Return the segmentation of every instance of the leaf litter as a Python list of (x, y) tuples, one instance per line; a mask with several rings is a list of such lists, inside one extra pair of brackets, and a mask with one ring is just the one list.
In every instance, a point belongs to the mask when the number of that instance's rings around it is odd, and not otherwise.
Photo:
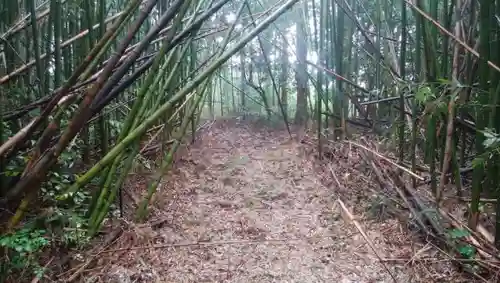
[[(454, 270), (447, 261), (419, 262), (419, 258), (435, 256), (427, 246), (416, 241), (396, 217), (372, 217), (380, 211), (373, 212), (376, 192), (380, 190), (363, 163), (357, 152), (345, 144), (339, 143), (331, 147), (332, 157), (320, 162), (314, 152), (314, 141), (307, 135), (290, 137), (286, 131), (232, 121), (218, 121), (199, 132), (196, 142), (178, 153), (172, 170), (168, 172), (154, 198), (148, 222), (143, 225), (123, 220), (120, 226), (124, 233), (102, 253), (92, 269), (82, 272), (81, 282), (324, 282), (428, 282), (449, 281)], [(381, 258), (388, 259), (400, 258), (408, 260), (396, 261), (382, 261), (378, 258), (354, 225), (344, 219), (336, 203), (339, 198), (343, 201), (359, 223)], [(126, 195), (132, 196), (130, 202), (142, 196), (145, 186), (142, 178), (139, 186), (131, 180)], [(129, 217), (133, 215), (134, 205), (128, 205)]]

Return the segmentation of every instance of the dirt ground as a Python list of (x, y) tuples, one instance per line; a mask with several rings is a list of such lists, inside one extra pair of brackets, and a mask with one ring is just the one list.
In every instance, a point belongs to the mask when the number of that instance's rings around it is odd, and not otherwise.
[[(285, 130), (258, 129), (243, 123), (211, 123), (197, 138), (197, 142), (187, 148), (167, 175), (154, 199), (153, 208), (147, 223), (141, 225), (129, 223), (129, 227), (107, 251), (98, 257), (97, 266), (81, 281), (126, 282), (395, 282), (447, 282), (453, 269), (446, 265), (439, 269), (430, 269), (414, 260), (418, 251), (422, 257), (429, 249), (423, 244), (415, 243), (397, 219), (377, 217), (371, 211), (377, 184), (363, 173), (362, 163), (354, 150), (346, 148), (330, 160), (320, 162), (314, 157), (309, 145), (289, 136)], [(340, 208), (336, 202), (340, 198), (354, 215), (383, 261), (378, 258), (354, 225), (342, 216)], [(142, 186), (136, 186), (135, 194), (141, 194)]]

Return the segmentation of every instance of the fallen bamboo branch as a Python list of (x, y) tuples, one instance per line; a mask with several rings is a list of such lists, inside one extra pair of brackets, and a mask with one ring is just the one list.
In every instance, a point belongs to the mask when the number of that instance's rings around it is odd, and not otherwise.
[[(497, 199), (481, 198), (480, 197), (479, 201), (485, 203), (497, 203)], [(459, 201), (466, 202), (472, 202), (472, 200), (471, 198), (463, 197), (457, 197)]]
[[(379, 182), (382, 186), (387, 187), (397, 192), (397, 193), (407, 207), (411, 214), (414, 216), (420, 227), (425, 233), (430, 234), (430, 232), (427, 228), (422, 218), (412, 204), (403, 190), (398, 187), (392, 182), (388, 181), (384, 176), (381, 170), (373, 160), (369, 160), (365, 153), (361, 155), (365, 158), (365, 161), (371, 165)], [(416, 198), (412, 196), (413, 200)]]
[[(143, 147), (139, 152), (139, 154), (143, 154), (148, 148), (151, 144), (161, 132), (165, 126), (165, 124), (161, 124), (163, 125), (160, 125), (159, 129), (157, 129), (157, 131), (149, 140)], [(157, 128), (156, 126), (155, 128)]]
[(340, 190), (344, 192), (346, 191), (345, 187), (342, 185), (338, 179), (338, 178), (333, 170), (333, 169), (329, 163), (328, 166), (332, 176), (336, 182), (339, 187)]
[[(423, 201), (413, 189), (405, 184), (399, 175), (395, 170), (388, 172), (387, 181), (383, 174), (379, 171), (376, 178), (382, 178), (382, 182), (391, 189), (395, 190), (401, 198), (409, 203), (411, 198), (411, 205), (407, 205), (412, 214), (416, 216), (420, 214), (424, 216), (438, 235), (442, 236), (446, 234), (440, 221), (436, 218), (439, 214), (451, 224), (452, 228), (465, 229), (469, 231), (470, 235), (464, 238), (465, 242), (477, 249), (478, 257), (469, 261), (475, 262), (480, 266), (486, 269), (498, 271), (499, 267), (499, 262), (492, 259), (500, 259), (497, 255), (498, 251), (492, 244), (492, 235), (482, 227), (481, 231), (473, 231), (454, 218), (452, 214), (446, 212), (441, 209), (433, 209), (429, 211), (425, 202), (434, 202), (429, 196), (425, 196)], [(443, 242), (447, 246), (456, 249), (453, 244), (444, 238), (435, 236), (425, 229), (426, 233)], [(377, 160), (375, 159), (370, 160), (366, 154), (362, 154), (366, 161), (373, 166), (375, 172)], [(452, 256), (449, 256), (452, 261), (462, 263), (466, 261), (455, 261)], [(466, 271), (476, 276), (478, 275), (471, 270)], [(429, 216), (428, 214), (431, 211), (435, 212)]]
[[(440, 213), (450, 221), (456, 228), (465, 229), (474, 237), (474, 241), (471, 241), (472, 243), (477, 244), (478, 247), (486, 246), (481, 250), (491, 252), (484, 258), (491, 258), (491, 254), (498, 254), (498, 251), (494, 245), (493, 246), (494, 240), (494, 236), (489, 233), (482, 225), (477, 225), (477, 231), (472, 230), (468, 226), (463, 224), (454, 216), (450, 212), (445, 212), (440, 208)], [(499, 259), (499, 257), (495, 255), (496, 258)], [(481, 240), (482, 244), (479, 243)]]
[(396, 163), (390, 159), (377, 152), (376, 151), (357, 143), (351, 141), (347, 141), (348, 143), (363, 149), (372, 153), (378, 157), (390, 163), (394, 166), (402, 170), (412, 176), (422, 181), (426, 179), (408, 169)]
[(345, 212), (341, 214), (345, 221), (352, 223), (360, 233), (372, 250), (380, 262), (394, 281), (394, 282), (398, 283), (395, 277), (391, 272), (384, 262), (381, 257), (378, 253), (373, 243), (364, 231), (359, 223), (349, 211), (346, 207), (344, 203), (339, 199), (337, 199), (337, 202), (340, 206), (343, 212)]

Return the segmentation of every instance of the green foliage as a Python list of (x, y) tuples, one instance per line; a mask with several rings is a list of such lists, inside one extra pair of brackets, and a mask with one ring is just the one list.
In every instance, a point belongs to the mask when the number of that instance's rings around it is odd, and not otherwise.
[(474, 246), (470, 245), (463, 245), (459, 247), (458, 250), (462, 256), (468, 259), (473, 258), (476, 252), (476, 248)]
[[(4, 256), (0, 265), (0, 281), (4, 281), (10, 276), (19, 281), (35, 276), (42, 276), (45, 269), (40, 266), (39, 259), (43, 249), (53, 243), (68, 247), (79, 247), (89, 242), (86, 233), (84, 216), (87, 210), (90, 197), (88, 191), (81, 191), (74, 194), (71, 199), (66, 202), (56, 202), (55, 197), (74, 181), (76, 175), (72, 173), (80, 158), (81, 143), (78, 139), (62, 154), (59, 160), (59, 166), (49, 173), (47, 180), (42, 184), (40, 201), (46, 206), (50, 206), (24, 224), (23, 228), (10, 234), (0, 236), (0, 244)], [(2, 174), (7, 177), (11, 178), (20, 176), (24, 170), (29, 156), (20, 154), (9, 160)], [(4, 127), (8, 130), (3, 133), (8, 137), (12, 135), (9, 127)], [(35, 144), (34, 139), (30, 143)]]
[(4, 121), (2, 121), (3, 127), (2, 126), (3, 131), (0, 134), (1, 134), (0, 138), (3, 140), (7, 140), (11, 135), (12, 137), (12, 132), (11, 128), (10, 128), (8, 123)]
[(435, 94), (434, 94), (429, 86), (424, 85), (419, 87), (415, 95), (415, 98), (418, 103), (422, 105), (426, 104), (429, 101), (435, 100), (436, 98)]
[(4, 235), (0, 237), (0, 245), (6, 252), (1, 264), (1, 272), (3, 276), (7, 276), (15, 272), (19, 272), (27, 270), (31, 270), (33, 274), (39, 276), (43, 275), (44, 270), (39, 264), (36, 257), (40, 254), (44, 247), (48, 246), (50, 242), (45, 236), (46, 232), (45, 230), (39, 230), (24, 228), (11, 234)]
[(462, 229), (455, 229), (457, 228), (450, 230), (448, 233), (449, 237), (453, 239), (458, 239), (469, 236), (470, 234), (468, 230)]
[(481, 131), (483, 134), (485, 138), (485, 139), (483, 142), (484, 147), (487, 149), (494, 150), (492, 149), (497, 150), (500, 145), (500, 136), (497, 134), (496, 134), (494, 129), (486, 128), (484, 129), (486, 130)]
[(485, 149), (483, 153), (478, 155), (473, 159), (472, 164), (473, 168), (480, 166), (485, 166), (488, 162), (490, 160), (496, 155), (500, 154), (500, 135), (497, 134), (494, 129), (486, 128), (482, 131), (480, 131), (484, 137), (483, 145)]
[(69, 209), (54, 208), (49, 215), (42, 219), (45, 227), (51, 227), (52, 231), (52, 237), (61, 239), (58, 241), (67, 247), (81, 247), (88, 243), (89, 239), (86, 233), (86, 220), (83, 216), (86, 210), (75, 211), (74, 206)]
[[(79, 248), (88, 243), (89, 239), (84, 228), (86, 223), (82, 211), (73, 212), (74, 208), (68, 209), (52, 208), (49, 213), (44, 213), (33, 221), (24, 225), (23, 228), (12, 233), (4, 235), (0, 237), (0, 247), (2, 247), (4, 256), (0, 265), (0, 274), (5, 277), (0, 278), (0, 282), (10, 275), (14, 275), (17, 280), (20, 280), (20, 274), (31, 277), (34, 275), (41, 277), (45, 271), (39, 263), (39, 258), (45, 247), (47, 247), (52, 243), (57, 243), (58, 245), (70, 248), (75, 247)], [(41, 229), (42, 226), (47, 229)]]
[(476, 248), (473, 246), (469, 244), (461, 242), (460, 240), (466, 237), (470, 236), (470, 232), (468, 230), (464, 229), (459, 229), (455, 228), (453, 229), (452, 229), (447, 232), (447, 236), (453, 244), (454, 243), (455, 243), (457, 251), (461, 254), (461, 256), (467, 259), (469, 259), (473, 258), (476, 253)]
[(13, 177), (21, 175), (24, 167), (26, 163), (26, 159), (22, 156), (16, 156), (7, 166), (6, 171), (5, 171), (2, 173), (6, 176)]

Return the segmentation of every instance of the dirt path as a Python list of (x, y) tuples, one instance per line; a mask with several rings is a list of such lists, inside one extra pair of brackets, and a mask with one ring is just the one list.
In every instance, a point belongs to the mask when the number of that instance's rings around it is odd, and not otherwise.
[[(157, 282), (393, 282), (392, 278), (378, 261), (354, 226), (345, 223), (333, 205), (339, 194), (336, 188), (323, 186), (314, 168), (312, 158), (304, 158), (299, 143), (291, 142), (286, 132), (252, 131), (242, 125), (238, 127), (222, 128), (212, 127), (178, 164), (177, 168), (168, 177), (168, 181), (157, 196), (155, 205), (157, 209), (151, 219), (163, 219), (159, 225), (154, 225), (154, 239), (149, 244), (204, 242), (200, 245), (192, 245), (159, 249), (142, 254), (136, 253), (127, 255), (143, 270), (148, 269)], [(383, 256), (389, 257), (400, 249), (383, 237), (385, 225), (374, 225), (364, 222), (363, 226)], [(390, 271), (398, 278), (398, 282), (410, 282), (408, 271), (392, 266)]]

